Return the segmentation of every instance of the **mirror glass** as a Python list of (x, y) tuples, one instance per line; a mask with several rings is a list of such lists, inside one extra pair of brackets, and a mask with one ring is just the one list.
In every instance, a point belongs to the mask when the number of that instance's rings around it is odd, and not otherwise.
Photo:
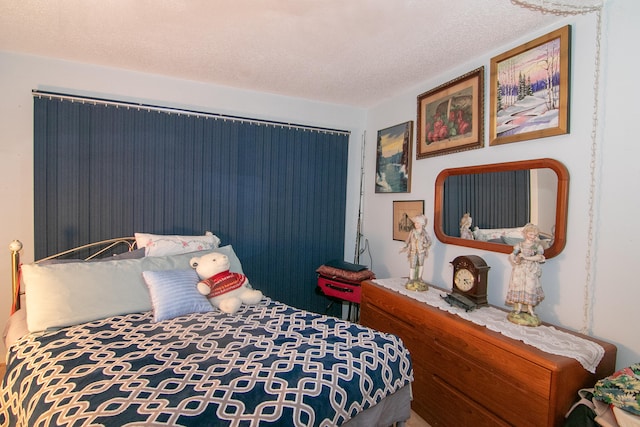
[(492, 164), (443, 170), (437, 177), (435, 189), (434, 229), (437, 239), (445, 243), (505, 253), (510, 253), (514, 244), (522, 239), (521, 230), (526, 223), (531, 222), (539, 226), (541, 240), (545, 249), (545, 257), (550, 258), (559, 254), (565, 246), (569, 175), (564, 165), (553, 159), (537, 159), (533, 160)]

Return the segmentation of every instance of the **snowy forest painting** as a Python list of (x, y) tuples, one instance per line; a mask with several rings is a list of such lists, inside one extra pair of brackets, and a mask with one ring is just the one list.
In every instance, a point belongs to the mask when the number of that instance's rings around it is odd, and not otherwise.
[(490, 145), (494, 145), (568, 133), (569, 49), (570, 25), (562, 28), (516, 48), (496, 57), (491, 60), (491, 81), (490, 85), (491, 95)]

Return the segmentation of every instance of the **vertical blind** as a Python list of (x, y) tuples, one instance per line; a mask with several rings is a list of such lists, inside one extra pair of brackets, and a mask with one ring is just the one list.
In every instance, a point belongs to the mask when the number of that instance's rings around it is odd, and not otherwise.
[(343, 259), (348, 143), (347, 132), (310, 129), (303, 127), (131, 106), (110, 102), (81, 102), (76, 99), (34, 94), (35, 256), (39, 258), (79, 245), (108, 238), (132, 235), (136, 232), (164, 234), (202, 234), (208, 230), (220, 237), (223, 244), (232, 244), (252, 284), (269, 296), (294, 306), (324, 313), (328, 302), (315, 292), (316, 268), (329, 259)]
[(444, 185), (444, 200), (446, 204), (443, 208), (446, 215), (443, 219), (443, 232), (450, 236), (460, 237), (459, 222), (464, 213), (469, 212), (473, 220), (472, 228), (476, 226), (484, 229), (521, 227), (530, 221), (530, 170), (525, 170), (471, 174), (453, 175), (446, 178)]

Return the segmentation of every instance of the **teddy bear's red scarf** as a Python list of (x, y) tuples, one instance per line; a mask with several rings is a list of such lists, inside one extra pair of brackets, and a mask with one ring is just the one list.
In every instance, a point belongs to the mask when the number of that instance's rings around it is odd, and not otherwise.
[(201, 280), (211, 288), (207, 298), (212, 298), (239, 288), (245, 283), (246, 279), (245, 275), (228, 271), (224, 271), (213, 276), (207, 279)]

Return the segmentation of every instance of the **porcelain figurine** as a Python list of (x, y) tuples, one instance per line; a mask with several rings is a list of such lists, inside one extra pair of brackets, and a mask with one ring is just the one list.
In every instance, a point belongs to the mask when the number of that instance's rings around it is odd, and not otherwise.
[(413, 228), (409, 233), (404, 246), (400, 252), (407, 252), (410, 267), (409, 274), (409, 278), (405, 287), (410, 290), (425, 291), (428, 289), (428, 285), (423, 281), (422, 276), (424, 268), (424, 262), (428, 255), (428, 251), (432, 243), (431, 239), (426, 231), (427, 219), (425, 215), (418, 215), (411, 218), (413, 224)]
[(512, 266), (512, 272), (506, 298), (506, 303), (513, 306), (513, 310), (507, 316), (508, 320), (514, 323), (527, 326), (539, 326), (541, 322), (534, 309), (544, 298), (544, 293), (540, 281), (542, 271), (541, 264), (545, 262), (544, 249), (539, 239), (539, 230), (536, 225), (529, 223), (524, 226), (522, 232), (524, 240), (516, 244), (509, 256), (509, 260)]
[(472, 218), (468, 212), (463, 215), (460, 221), (460, 238), (466, 239), (473, 240), (474, 238), (471, 228), (472, 222)]

